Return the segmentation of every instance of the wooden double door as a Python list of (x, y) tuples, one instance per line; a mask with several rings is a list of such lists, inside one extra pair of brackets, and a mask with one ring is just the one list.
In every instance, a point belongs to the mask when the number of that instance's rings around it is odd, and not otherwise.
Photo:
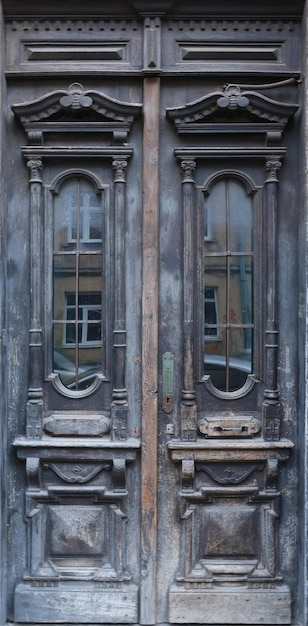
[(289, 293), (295, 300), (297, 191), (298, 75), (298, 21), (287, 18), (246, 20), (180, 17), (170, 5), (160, 12), (121, 16), (77, 17), (36, 15), (5, 17), (9, 174), (7, 181), (7, 278), (8, 326), (6, 387), (9, 435), (7, 590), (9, 620), (19, 623), (73, 623), (292, 624), (298, 612), (296, 539), (298, 535), (297, 418), (296, 382), (297, 336), (296, 308), (289, 308)]

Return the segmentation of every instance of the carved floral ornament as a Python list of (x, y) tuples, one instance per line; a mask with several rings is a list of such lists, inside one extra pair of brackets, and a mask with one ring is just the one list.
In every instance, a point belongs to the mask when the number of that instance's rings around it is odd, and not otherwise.
[(93, 98), (88, 95), (86, 95), (82, 86), (80, 83), (73, 83), (69, 88), (67, 95), (62, 96), (59, 101), (63, 108), (69, 108), (77, 110), (83, 108), (90, 108), (93, 104)]

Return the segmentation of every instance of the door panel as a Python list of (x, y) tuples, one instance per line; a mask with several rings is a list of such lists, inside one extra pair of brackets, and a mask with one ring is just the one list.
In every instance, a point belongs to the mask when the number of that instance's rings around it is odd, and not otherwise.
[[(280, 472), (294, 445), (285, 435), (282, 421), (280, 435), (277, 429), (282, 417), (282, 407), (277, 388), (277, 275), (276, 271), (279, 248), (275, 246), (278, 217), (283, 212), (280, 186), (284, 188), (283, 165), (277, 178), (279, 160), (270, 156), (273, 149), (268, 140), (256, 143), (256, 134), (268, 133), (264, 100), (254, 91), (254, 119), (247, 115), (246, 138), (243, 133), (244, 106), (239, 117), (224, 107), (224, 117), (218, 112), (220, 99), (228, 94), (209, 85), (210, 94), (200, 97), (195, 84), (190, 90), (191, 102), (179, 106), (179, 92), (184, 103), (187, 92), (169, 84), (161, 93), (167, 114), (162, 140), (162, 160), (173, 157), (172, 170), (163, 162), (161, 182), (168, 190), (168, 197), (161, 200), (161, 303), (161, 367), (164, 377), (164, 355), (175, 354), (174, 380), (178, 376), (175, 431), (167, 411), (161, 411), (161, 439), (166, 441), (171, 460), (177, 465), (178, 509), (167, 506), (180, 522), (172, 534), (172, 546), (177, 546), (168, 559), (174, 563), (173, 573), (169, 571), (168, 618), (171, 623), (261, 623), (266, 612), (267, 623), (288, 623), (291, 619), (291, 594), (280, 569), (282, 554), (276, 548), (280, 531), (280, 489), (286, 489), (280, 481)], [(244, 230), (253, 220), (254, 244), (249, 254), (253, 259), (253, 290), (249, 298), (255, 302), (253, 317), (235, 319), (234, 312), (241, 307), (242, 292), (234, 282), (241, 270), (237, 260), (243, 253), (232, 251), (231, 226), (232, 211), (236, 211), (237, 222)], [(219, 205), (212, 208), (213, 231), (218, 209), (225, 207), (224, 242), (231, 238), (226, 256), (217, 232), (211, 239), (204, 227), (205, 201), (220, 183), (241, 185), (240, 205), (232, 210), (231, 199), (220, 198)], [(233, 389), (226, 388), (224, 371), (223, 384), (215, 384), (203, 367), (205, 347), (210, 344), (212, 365), (223, 365), (221, 349), (229, 332), (229, 349), (223, 348), (230, 368), (235, 364), (243, 374)], [(210, 283), (218, 292), (217, 300), (224, 311), (218, 310), (216, 322), (208, 322), (204, 310), (204, 269), (210, 260), (215, 266), (214, 282)], [(245, 328), (254, 334), (253, 358), (247, 369), (244, 337)], [(170, 469), (166, 475), (163, 464), (159, 490), (168, 491), (174, 478)], [(215, 340), (204, 337), (204, 330), (208, 326), (218, 330)], [(243, 198), (252, 199), (245, 205), (249, 220), (241, 221)], [(245, 272), (251, 271), (251, 264), (245, 260)], [(182, 278), (177, 281), (177, 270), (182, 270)], [(167, 128), (168, 120), (177, 132)], [(283, 147), (276, 144), (277, 155)], [(162, 552), (168, 552), (167, 541)], [(277, 113), (282, 104), (277, 100)]]
[[(297, 508), (296, 396), (289, 377), (296, 361), (296, 320), (286, 304), (295, 277), (296, 153), (297, 121), (298, 19), (280, 17), (272, 20), (209, 19), (202, 4), (192, 20), (165, 1), (159, 13), (137, 3), (121, 18), (109, 15), (80, 20), (72, 3), (68, 15), (50, 20), (40, 14), (26, 21), (17, 1), (15, 18), (6, 15), (9, 159), (14, 165), (14, 177), (8, 181), (8, 298), (9, 302), (8, 401), (10, 444), (9, 508), (8, 619), (15, 623), (252, 624), (295, 624), (297, 605), (297, 567), (292, 526)], [(286, 264), (282, 247), (286, 246), (292, 259)]]
[[(126, 277), (125, 273), (126, 191), (126, 170), (134, 148), (124, 143), (134, 119), (140, 114), (140, 107), (115, 101), (96, 91), (85, 91), (80, 83), (72, 83), (68, 90), (54, 91), (14, 110), (28, 131), (28, 145), (22, 151), (30, 172), (29, 189), (30, 255), (30, 303), (29, 383), (26, 410), (26, 436), (15, 437), (18, 458), (26, 461), (27, 486), (26, 490), (27, 566), (14, 592), (14, 620), (21, 621), (137, 622), (138, 616), (138, 589), (131, 576), (137, 562), (134, 555), (128, 556), (127, 526), (138, 525), (137, 489), (128, 493), (127, 465), (135, 463), (140, 441), (133, 435), (135, 422), (129, 422), (126, 377)], [(128, 500), (136, 515), (128, 515)], [(141, 349), (137, 342), (133, 348), (136, 355)], [(38, 133), (38, 145), (31, 139)], [(91, 230), (93, 220), (100, 226)], [(119, 145), (115, 139), (119, 134), (122, 140)], [(49, 288), (43, 292), (44, 281)]]

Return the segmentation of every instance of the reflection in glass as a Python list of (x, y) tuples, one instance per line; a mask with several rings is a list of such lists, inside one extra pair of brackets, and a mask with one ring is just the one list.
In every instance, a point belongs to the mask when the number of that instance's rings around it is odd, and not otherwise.
[(53, 369), (60, 377), (63, 384), (71, 390), (84, 390), (93, 383), (97, 372), (101, 371), (102, 321), (102, 257), (101, 253), (102, 237), (102, 208), (101, 199), (96, 193), (90, 182), (82, 178), (73, 178), (64, 184), (55, 200), (54, 213), (53, 293)]
[(211, 239), (204, 237), (204, 374), (211, 377), (212, 384), (218, 389), (226, 392), (235, 391), (244, 385), (248, 374), (252, 372), (253, 334), (253, 221), (252, 200), (241, 183), (230, 177), (216, 183), (206, 201), (206, 214), (211, 220), (211, 228), (207, 227), (207, 232), (211, 231)]

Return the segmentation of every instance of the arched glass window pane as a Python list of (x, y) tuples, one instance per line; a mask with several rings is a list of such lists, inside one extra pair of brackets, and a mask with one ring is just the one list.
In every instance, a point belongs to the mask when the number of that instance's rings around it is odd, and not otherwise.
[(235, 391), (244, 385), (248, 374), (252, 372), (253, 334), (253, 211), (252, 200), (245, 188), (240, 182), (232, 178), (226, 178), (217, 182), (213, 187), (209, 196), (205, 198), (205, 216), (210, 222), (204, 230), (204, 374), (210, 375), (213, 385), (218, 389), (225, 392)]
[(69, 389), (78, 391), (89, 387), (101, 369), (102, 353), (102, 244), (103, 230), (102, 199), (96, 193), (92, 184), (84, 178), (74, 178), (64, 183), (54, 201), (54, 241), (53, 264), (53, 364), (54, 372), (59, 374), (62, 382)]

